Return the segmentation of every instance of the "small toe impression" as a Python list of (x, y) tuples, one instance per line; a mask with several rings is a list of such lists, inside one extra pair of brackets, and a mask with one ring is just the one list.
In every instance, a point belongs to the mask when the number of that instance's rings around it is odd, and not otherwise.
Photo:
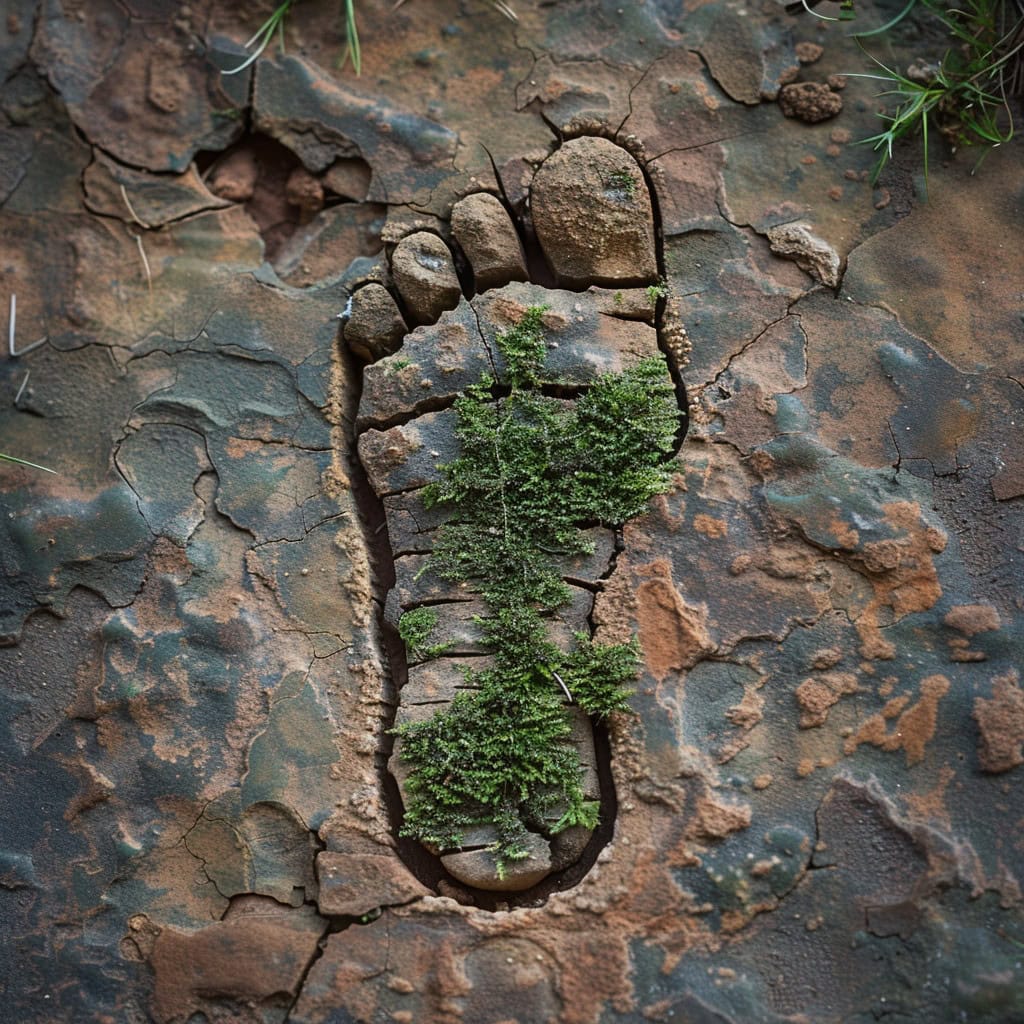
[(451, 221), (453, 234), (465, 254), (473, 272), (475, 289), (478, 292), (500, 287), (510, 282), (527, 280), (526, 261), (521, 243), (510, 217), (498, 199), (488, 193), (478, 193), (466, 197), (454, 205)]
[(344, 333), (347, 344), (357, 356), (367, 362), (373, 362), (398, 350), (408, 330), (407, 326), (391, 294), (381, 284), (371, 283), (359, 289), (353, 294)]
[(456, 307), (461, 297), (461, 289), (450, 250), (438, 236), (426, 231), (419, 231), (403, 238), (395, 248), (391, 265), (393, 278), (405, 305), (411, 324), (423, 325), (435, 323), (443, 311)]

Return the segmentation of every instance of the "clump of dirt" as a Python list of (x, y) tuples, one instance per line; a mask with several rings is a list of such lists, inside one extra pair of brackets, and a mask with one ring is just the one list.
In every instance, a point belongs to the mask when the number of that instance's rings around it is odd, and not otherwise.
[(843, 105), (842, 97), (827, 84), (811, 82), (801, 82), (785, 85), (779, 93), (778, 103), (785, 116), (809, 123), (815, 123), (835, 117), (841, 112)]

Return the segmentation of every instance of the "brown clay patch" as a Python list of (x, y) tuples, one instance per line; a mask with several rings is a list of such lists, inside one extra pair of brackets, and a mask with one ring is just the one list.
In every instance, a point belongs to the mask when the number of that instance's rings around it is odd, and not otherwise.
[(969, 637), (984, 632), (997, 630), (1001, 624), (999, 613), (991, 604), (973, 604), (971, 605), (959, 605), (952, 608), (943, 619), (944, 624)]
[[(872, 716), (865, 721), (855, 735), (845, 742), (844, 753), (853, 754), (861, 743), (869, 743), (886, 751), (905, 750), (908, 766), (922, 761), (927, 743), (933, 738), (936, 726), (938, 703), (949, 690), (950, 682), (944, 675), (933, 675), (922, 680), (919, 702), (907, 707), (910, 698), (905, 695), (889, 701), (880, 713)], [(899, 715), (893, 731), (888, 732), (887, 721)]]
[(157, 1021), (184, 1020), (203, 1010), (210, 992), (248, 1002), (259, 1002), (281, 992), (296, 993), (314, 950), (323, 928), (309, 915), (283, 912), (272, 917), (243, 915), (216, 922), (192, 934), (168, 927), (154, 938), (150, 960), (155, 979), (153, 1014)]
[(693, 520), (693, 528), (698, 532), (710, 538), (715, 539), (725, 537), (728, 533), (728, 525), (726, 521), (722, 519), (717, 519), (702, 513), (696, 515)]
[(688, 605), (677, 590), (672, 579), (672, 564), (666, 559), (658, 559), (638, 568), (637, 573), (650, 577), (638, 587), (636, 594), (637, 616), (641, 645), (647, 665), (654, 677), (661, 683), (671, 672), (693, 667), (702, 655), (712, 650), (713, 646), (707, 630), (705, 608)]
[(864, 658), (887, 660), (896, 656), (895, 648), (881, 633), (881, 611), (888, 606), (896, 619), (932, 608), (942, 595), (933, 556), (945, 549), (947, 538), (943, 533), (925, 522), (918, 504), (913, 502), (893, 502), (883, 505), (884, 520), (899, 532), (900, 536), (864, 545), (863, 552), (853, 555), (852, 560), (861, 562), (863, 574), (872, 586), (873, 595), (856, 620), (856, 627), (862, 642), (861, 653)]
[(978, 755), (983, 770), (994, 773), (1003, 772), (1024, 763), (1024, 693), (1018, 683), (1019, 677), (1016, 670), (993, 679), (992, 697), (975, 699), (973, 715), (980, 731)]
[(859, 689), (856, 674), (838, 672), (825, 674), (817, 678), (807, 678), (796, 688), (795, 697), (801, 712), (799, 726), (803, 729), (821, 726), (827, 720), (829, 709), (840, 700), (843, 695), (854, 693)]
[(926, 823), (932, 823), (950, 831), (952, 827), (949, 811), (945, 802), (945, 795), (949, 784), (955, 776), (955, 770), (947, 765), (939, 769), (935, 786), (926, 792), (918, 794), (909, 794), (904, 797), (905, 803), (915, 817)]
[(713, 795), (699, 797), (694, 808), (694, 816), (687, 830), (696, 837), (704, 839), (722, 839), (732, 833), (749, 827), (752, 819), (751, 809), (748, 805), (729, 804), (719, 801)]

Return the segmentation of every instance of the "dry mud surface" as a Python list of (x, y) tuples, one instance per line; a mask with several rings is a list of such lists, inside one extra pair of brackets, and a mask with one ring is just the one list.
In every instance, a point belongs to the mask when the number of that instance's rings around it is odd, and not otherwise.
[[(338, 67), (344, 44), (337, 4), (302, 0), (277, 46), (243, 73), (224, 77), (269, 6), (10, 0), (0, 27), (0, 304), (18, 296), (11, 353), (0, 362), (0, 450), (57, 469), (57, 475), (0, 465), (0, 802), (0, 992), (7, 1021), (306, 1022), (823, 1022), (1022, 1021), (1024, 530), (1024, 319), (1020, 145), (933, 166), (926, 204), (909, 159), (871, 185), (874, 85), (832, 76), (866, 67), (844, 31), (769, 4), (518, 4), (515, 26), (485, 4), (359, 3), (364, 74)], [(478, 376), (455, 328), (527, 293), (594, 327), (564, 358), (600, 342), (621, 355), (653, 335), (684, 384), (689, 422), (671, 489), (628, 525), (590, 584), (582, 620), (607, 641), (639, 636), (645, 662), (631, 706), (596, 731), (606, 818), (576, 865), (516, 894), (482, 892), (397, 835), (399, 791), (387, 769), (388, 729), (401, 705), (384, 607), (408, 594), (421, 520), (370, 492), (392, 471), (400, 498), (450, 439), (438, 393)], [(614, 141), (651, 185), (653, 258), (584, 268), (595, 223), (571, 210), (572, 183), (538, 205), (534, 174), (580, 136)], [(359, 457), (356, 438), (406, 425), (435, 432), (389, 462)], [(464, 238), (490, 201), (452, 206), (484, 192), (515, 220)], [(642, 289), (654, 272), (667, 289), (653, 316)], [(577, 257), (549, 267), (544, 233)], [(894, 60), (917, 55), (906, 35)]]

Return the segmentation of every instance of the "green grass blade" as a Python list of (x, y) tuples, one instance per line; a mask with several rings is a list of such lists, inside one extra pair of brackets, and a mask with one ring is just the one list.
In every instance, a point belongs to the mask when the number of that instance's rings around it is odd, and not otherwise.
[(850, 36), (860, 39), (878, 35), (887, 32), (901, 22), (916, 4), (918, 0), (908, 0), (907, 4), (894, 18), (877, 28), (862, 32), (849, 33)]
[(257, 48), (249, 57), (236, 67), (222, 72), (223, 76), (236, 74), (248, 67), (260, 57), (270, 43), (275, 31), (279, 31), (282, 51), (284, 47), (284, 19), (295, 0), (283, 0), (268, 18), (245, 44), (246, 50), (259, 40), (259, 44)]
[(923, 164), (925, 188), (925, 198), (927, 198), (927, 192), (929, 180), (929, 157), (928, 130), (929, 118), (927, 112), (922, 119), (923, 151)]
[(57, 471), (19, 458), (0, 453), (0, 460), (14, 463), (46, 472), (57, 475)]
[(841, 20), (840, 19), (827, 16), (820, 14), (812, 9), (807, 2), (807, 0), (800, 0), (804, 8), (808, 13), (821, 20), (833, 22)]
[(353, 68), (358, 77), (361, 73), (361, 52), (355, 15), (354, 0), (345, 0), (346, 44), (346, 55), (351, 57)]

